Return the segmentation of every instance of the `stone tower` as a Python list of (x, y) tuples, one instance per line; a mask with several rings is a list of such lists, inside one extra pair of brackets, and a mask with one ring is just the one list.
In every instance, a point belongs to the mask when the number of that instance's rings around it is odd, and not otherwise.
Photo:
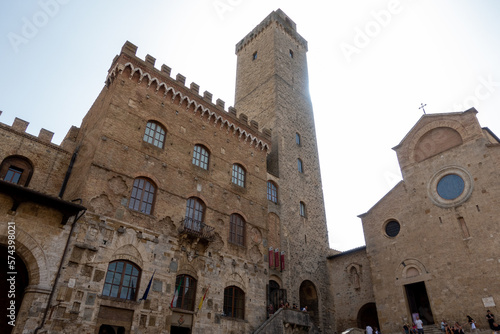
[[(270, 260), (270, 285), (285, 290), (280, 296), (285, 296), (289, 302), (307, 306), (316, 324), (323, 328), (328, 325), (327, 315), (322, 313), (326, 306), (327, 290), (327, 279), (325, 267), (326, 254), (329, 248), (313, 111), (308, 88), (307, 53), (307, 41), (297, 33), (295, 24), (283, 11), (279, 9), (273, 12), (236, 45), (237, 63), (235, 106), (239, 115), (244, 114), (264, 127), (272, 130), (272, 146), (267, 162), (268, 182), (277, 187), (277, 199), (268, 196), (269, 202), (268, 222), (269, 236), (268, 244), (270, 257), (276, 248), (285, 253), (286, 270), (272, 269), (277, 267)], [(269, 295), (274, 295), (271, 287)]]

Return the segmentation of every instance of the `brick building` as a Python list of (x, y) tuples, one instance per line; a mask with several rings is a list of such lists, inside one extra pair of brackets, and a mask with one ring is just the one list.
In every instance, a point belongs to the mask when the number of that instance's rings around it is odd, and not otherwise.
[[(9, 276), (16, 275), (15, 299), (3, 294), (0, 305), (7, 309), (13, 301), (16, 327), (1, 323), (6, 332), (25, 333), (339, 333), (351, 327), (377, 326), (385, 333), (399, 333), (402, 323), (417, 313), (431, 326), (443, 318), (463, 322), (466, 314), (474, 316), (481, 326), (486, 306), (496, 312), (495, 300), (499, 300), (498, 266), (500, 262), (497, 214), (499, 153), (500, 141), (489, 129), (480, 127), (474, 109), (459, 113), (424, 115), (395, 149), (403, 172), (403, 180), (361, 217), (367, 246), (341, 253), (329, 248), (313, 112), (309, 95), (305, 39), (298, 34), (295, 23), (279, 9), (268, 16), (236, 45), (237, 64), (235, 106), (230, 107), (207, 91), (201, 93), (196, 83), (187, 84), (184, 75), (172, 76), (169, 66), (155, 67), (155, 58), (149, 55), (140, 60), (136, 55), (137, 47), (128, 41), (112, 62), (103, 89), (78, 127), (73, 126), (59, 146), (51, 142), (52, 133), (43, 128), (37, 137), (26, 133), (28, 123), (17, 118), (11, 126), (0, 123), (0, 246), (3, 261), (15, 264), (1, 277), (2, 290), (10, 291)], [(307, 308), (308, 312), (278, 309), (281, 301)], [(269, 317), (270, 306), (276, 313)]]
[[(251, 333), (266, 321), (270, 303), (276, 310), (283, 301), (310, 309), (309, 317), (286, 315), (305, 332), (331, 323), (330, 315), (324, 311), (327, 300), (326, 254), (328, 247), (326, 224), (312, 109), (307, 86), (306, 42), (296, 31), (295, 24), (279, 9), (272, 13), (237, 45), (238, 66), (235, 108), (225, 108), (225, 103), (207, 91), (200, 93), (197, 83), (186, 84), (186, 79), (181, 73), (172, 78), (169, 66), (155, 67), (155, 58), (148, 54), (144, 60), (136, 57), (136, 46), (127, 41), (111, 65), (102, 90), (79, 127), (72, 127), (60, 146), (50, 143), (51, 134), (44, 129), (38, 137), (25, 133), (28, 123), (17, 119), (12, 126), (2, 125), (0, 151), (2, 177), (1, 206), (2, 228), (14, 223), (17, 229), (17, 265), (24, 268), (25, 295), (17, 315), (18, 324), (12, 332), (146, 333)], [(17, 188), (43, 199), (18, 201)], [(3, 244), (8, 246), (6, 229), (2, 231)], [(277, 60), (289, 64), (283, 73)]]

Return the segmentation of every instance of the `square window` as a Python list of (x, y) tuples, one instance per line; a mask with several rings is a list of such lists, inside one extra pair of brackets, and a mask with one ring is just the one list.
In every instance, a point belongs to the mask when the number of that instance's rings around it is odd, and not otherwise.
[(23, 170), (22, 169), (12, 166), (8, 168), (8, 169), (4, 179), (5, 181), (13, 183), (18, 184), (20, 179), (23, 172)]

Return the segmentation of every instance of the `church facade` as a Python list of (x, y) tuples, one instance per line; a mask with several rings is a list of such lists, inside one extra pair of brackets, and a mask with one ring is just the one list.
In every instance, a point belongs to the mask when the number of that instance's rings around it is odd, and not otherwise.
[[(9, 310), (4, 333), (45, 333), (334, 333), (369, 324), (394, 333), (417, 312), (429, 325), (443, 318), (460, 320), (467, 313), (480, 320), (486, 306), (494, 311), (499, 289), (496, 278), (500, 261), (496, 216), (500, 141), (491, 131), (478, 125), (475, 109), (461, 113), (425, 115), (396, 148), (404, 179), (361, 218), (367, 246), (342, 253), (329, 248), (312, 104), (308, 93), (307, 41), (298, 34), (295, 23), (279, 9), (268, 16), (236, 45), (237, 64), (235, 106), (230, 107), (207, 91), (201, 93), (196, 83), (187, 84), (182, 73), (173, 77), (168, 66), (155, 67), (155, 57), (137, 58), (135, 45), (127, 41), (112, 62), (103, 89), (78, 127), (73, 126), (59, 146), (51, 142), (52, 132), (42, 129), (37, 137), (26, 133), (28, 123), (17, 118), (11, 126), (0, 123), (0, 247), (4, 261), (12, 264), (2, 282), (2, 290), (17, 292), (0, 297), (1, 306)], [(277, 310), (285, 301), (308, 311)]]
[[(394, 147), (404, 178), (368, 211), (361, 216), (366, 243), (365, 247), (329, 257), (330, 272), (338, 271), (332, 282), (341, 289), (333, 290), (335, 309), (342, 313), (335, 319), (343, 328), (373, 326), (392, 333), (400, 331), (405, 322), (412, 323), (418, 315), (425, 325), (438, 326), (443, 318), (450, 323), (467, 324), (467, 314), (475, 319), (481, 329), (489, 328), (484, 316), (487, 310), (498, 313), (497, 303), (500, 298), (500, 283), (498, 279), (500, 267), (498, 200), (500, 193), (499, 171), (500, 163), (500, 139), (487, 128), (481, 128), (476, 116), (477, 111), (473, 108), (463, 112), (423, 115), (398, 145)], [(346, 313), (344, 305), (351, 305)]]

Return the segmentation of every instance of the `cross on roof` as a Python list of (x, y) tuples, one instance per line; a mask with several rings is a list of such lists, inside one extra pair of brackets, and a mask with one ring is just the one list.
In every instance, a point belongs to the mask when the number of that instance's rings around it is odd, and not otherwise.
[(425, 109), (424, 109), (426, 105), (426, 104), (421, 103), (421, 107), (420, 105), (419, 109), (422, 109), (424, 114), (426, 114)]

